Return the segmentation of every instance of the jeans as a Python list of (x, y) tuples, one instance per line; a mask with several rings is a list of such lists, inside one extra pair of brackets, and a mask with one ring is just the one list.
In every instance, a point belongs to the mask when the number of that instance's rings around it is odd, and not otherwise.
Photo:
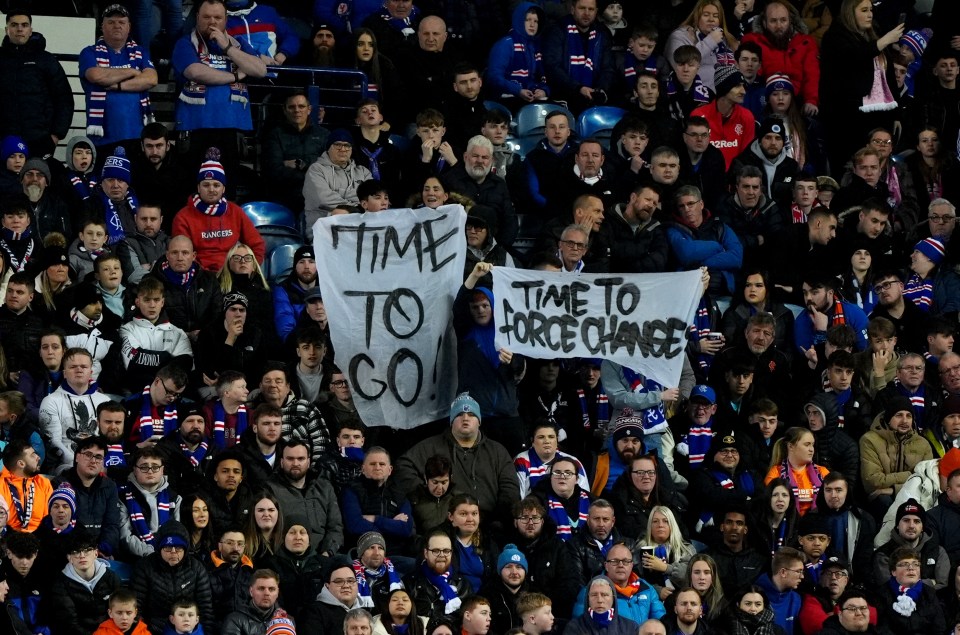
[[(132, 34), (135, 41), (149, 50), (153, 40), (162, 29), (165, 34), (166, 52), (167, 57), (173, 45), (180, 36), (183, 25), (183, 11), (182, 0), (129, 0), (132, 22)], [(156, 18), (155, 7), (160, 10), (160, 22)]]

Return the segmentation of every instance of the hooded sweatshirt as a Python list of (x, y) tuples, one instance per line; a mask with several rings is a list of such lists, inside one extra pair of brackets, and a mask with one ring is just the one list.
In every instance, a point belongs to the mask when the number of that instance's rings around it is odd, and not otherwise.
[[(549, 96), (541, 55), (540, 34), (547, 24), (542, 9), (530, 2), (521, 2), (514, 10), (512, 17), (512, 28), (508, 35), (496, 42), (490, 52), (486, 78), (493, 94), (498, 94), (502, 97), (517, 97), (521, 90), (544, 90)], [(537, 34), (531, 36), (526, 33), (525, 24), (526, 14), (531, 11), (536, 12), (540, 21)]]
[(765, 194), (768, 199), (773, 199), (772, 185), (775, 181), (776, 171), (780, 164), (787, 158), (787, 154), (785, 150), (781, 151), (773, 160), (769, 159), (764, 153), (760, 147), (760, 139), (754, 139), (749, 147), (750, 151), (757, 156), (765, 173), (765, 179), (766, 189)]

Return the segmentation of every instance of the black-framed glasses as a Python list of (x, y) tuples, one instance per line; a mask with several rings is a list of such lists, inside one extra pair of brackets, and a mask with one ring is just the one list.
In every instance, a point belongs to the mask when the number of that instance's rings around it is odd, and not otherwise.
[(651, 478), (656, 476), (656, 470), (632, 470), (631, 474), (638, 477), (643, 478), (647, 477)]
[(253, 262), (254, 258), (253, 254), (242, 255), (238, 255), (234, 254), (236, 255), (231, 256), (231, 262), (236, 263), (246, 263), (248, 264)]
[(570, 471), (555, 471), (550, 474), (559, 478), (564, 479), (572, 478), (576, 476), (576, 472)]
[(166, 394), (174, 399), (178, 398), (183, 394), (183, 390), (178, 390), (170, 389), (166, 384), (164, 380), (161, 380), (160, 382)]
[(144, 473), (157, 473), (163, 469), (163, 465), (159, 464), (153, 464), (149, 465), (136, 465), (136, 469)]
[(559, 240), (560, 244), (564, 245), (575, 251), (581, 251), (587, 249), (587, 244), (580, 242), (565, 240)]
[(332, 380), (330, 383), (331, 386), (338, 387), (343, 387), (347, 386), (347, 380), (343, 379), (339, 379), (341, 380)]
[(448, 548), (435, 548), (431, 549), (427, 549), (427, 551), (436, 557), (443, 555), (444, 556), (448, 556), (452, 554), (452, 549)]
[(609, 559), (605, 560), (606, 563), (617, 566), (628, 566), (633, 564), (633, 559), (631, 558), (629, 559), (626, 558), (622, 559)]
[(524, 524), (540, 524), (543, 520), (543, 516), (521, 516), (514, 519)]
[(879, 293), (888, 290), (893, 284), (903, 284), (899, 282), (901, 281), (890, 280), (874, 285), (873, 289), (875, 293)]
[(84, 451), (79, 453), (79, 454), (87, 459), (98, 463), (104, 461), (106, 455), (100, 454), (95, 454), (89, 451)]
[(841, 610), (853, 613), (865, 614), (869, 612), (869, 606), (849, 606), (841, 608)]

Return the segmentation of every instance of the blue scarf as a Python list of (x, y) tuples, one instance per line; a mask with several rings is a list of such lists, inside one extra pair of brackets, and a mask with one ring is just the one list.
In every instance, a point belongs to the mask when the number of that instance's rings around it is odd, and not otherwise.
[[(15, 273), (24, 271), (31, 258), (38, 241), (33, 238), (31, 229), (28, 227), (23, 233), (16, 233), (6, 228), (0, 228), (0, 246), (7, 255), (8, 261), (11, 268)], [(23, 255), (20, 259), (14, 254), (13, 247), (10, 243), (14, 243), (18, 247), (22, 244), (26, 245)]]
[[(539, 84), (545, 84), (545, 80), (542, 62), (542, 56), (537, 46), (537, 36), (529, 36), (525, 32), (521, 33), (514, 29), (510, 33), (513, 43), (513, 53), (509, 75), (510, 79), (520, 85), (522, 89), (533, 89)], [(507, 93), (502, 96), (506, 97), (512, 96)]]
[(402, 32), (409, 30), (411, 35), (414, 33), (413, 25), (417, 23), (420, 12), (418, 6), (413, 6), (408, 17), (402, 19), (392, 17), (388, 10), (384, 7), (380, 9), (379, 17), (389, 25), (393, 29)]
[(181, 452), (189, 461), (192, 467), (196, 468), (200, 466), (207, 454), (209, 447), (208, 443), (206, 441), (202, 441), (198, 446), (196, 450), (192, 451), (189, 448), (185, 443), (181, 441), (180, 446)]
[(852, 388), (848, 388), (840, 392), (834, 392), (836, 399), (838, 410), (838, 428), (844, 428), (845, 420), (844, 410), (847, 404), (850, 400), (852, 396)]
[(378, 158), (384, 149), (384, 146), (381, 146), (372, 151), (365, 147), (361, 146), (361, 150), (367, 158), (369, 162), (369, 168), (373, 179), (380, 180), (380, 168)]
[(199, 194), (195, 194), (188, 200), (188, 206), (199, 213), (207, 216), (218, 217), (222, 216), (228, 210), (228, 203), (226, 198), (221, 198), (216, 204), (209, 204), (202, 201)]
[[(732, 476), (724, 470), (720, 469), (712, 469), (707, 471), (715, 482), (724, 490), (737, 490), (744, 493), (748, 496), (752, 497), (755, 492), (755, 485), (752, 477), (748, 471), (743, 471)], [(711, 511), (706, 510), (701, 513), (697, 527), (698, 534), (703, 526), (712, 526), (714, 513)]]
[(805, 576), (809, 576), (809, 578), (814, 584), (818, 584), (822, 570), (822, 566), (826, 557), (825, 553), (815, 562), (807, 562), (805, 565)]
[[(104, 207), (108, 238), (106, 243), (109, 247), (122, 241), (126, 237), (119, 215), (116, 205), (106, 194), (102, 189), (99, 190), (101, 201)], [(138, 208), (138, 201), (132, 189), (128, 189), (125, 201), (130, 208), (131, 214), (135, 215)]]
[[(715, 52), (716, 60), (715, 67), (726, 66), (736, 66), (736, 62), (734, 53), (727, 44), (725, 40), (721, 40), (718, 44), (714, 52)], [(709, 36), (704, 34), (700, 31), (696, 29), (696, 34), (698, 41), (702, 41)]]
[[(139, 503), (134, 496), (134, 488), (131, 484), (127, 483), (119, 486), (120, 495), (128, 513), (134, 534), (145, 543), (154, 546), (156, 538), (149, 527), (149, 523)], [(156, 493), (158, 514), (157, 527), (162, 526), (171, 516), (171, 508), (169, 487), (165, 487)]]
[[(221, 449), (226, 448), (226, 413), (221, 400), (217, 400), (213, 405), (214, 415), (214, 436), (213, 441), (216, 448)], [(230, 446), (235, 445), (247, 428), (247, 412), (245, 404), (241, 404), (238, 408), (236, 415), (236, 429)]]
[(832, 552), (839, 553), (846, 553), (846, 548), (848, 525), (848, 511), (842, 511), (838, 513), (825, 514), (830, 531), (830, 546)]
[(74, 530), (77, 522), (75, 518), (72, 518), (69, 524), (62, 528), (56, 528), (53, 526), (52, 517), (48, 515), (43, 518), (40, 525), (52, 530), (55, 534), (68, 534)]
[(657, 64), (658, 58), (656, 54), (651, 54), (646, 61), (642, 61), (638, 60), (631, 51), (627, 51), (624, 60), (624, 77), (631, 86), (635, 85), (636, 78), (639, 72), (646, 72), (657, 73)]
[(126, 467), (126, 458), (123, 446), (122, 444), (108, 444), (105, 457), (104, 465), (106, 468), (115, 467)]
[(704, 461), (713, 439), (714, 433), (712, 429), (712, 417), (711, 420), (701, 426), (692, 425), (684, 440), (686, 441), (689, 451), (688, 459), (690, 469), (693, 470), (700, 467)]
[(895, 598), (891, 608), (899, 614), (908, 618), (916, 611), (917, 603), (921, 597), (924, 585), (922, 581), (919, 581), (910, 587), (906, 587), (899, 584), (892, 575), (887, 583)]
[[(710, 103), (712, 100), (709, 89), (703, 83), (699, 75), (696, 75), (690, 90), (690, 96), (695, 103), (695, 107)], [(684, 91), (682, 85), (677, 81), (674, 73), (671, 73), (668, 78), (666, 86), (666, 90), (668, 97), (675, 99), (678, 94)]]
[[(700, 300), (693, 323), (690, 327), (690, 340), (695, 346), (711, 332), (710, 318), (708, 301), (705, 295)], [(697, 362), (700, 369), (704, 375), (708, 374), (715, 356), (704, 353), (697, 353)]]
[(529, 480), (529, 489), (535, 487), (542, 479), (547, 477), (550, 472), (549, 465), (544, 464), (534, 449), (530, 448), (519, 457), (515, 462), (515, 466), (519, 473), (526, 472)]
[(362, 448), (350, 447), (341, 448), (341, 455), (351, 461), (359, 463), (362, 463), (365, 457), (365, 454)]
[(590, 539), (599, 549), (605, 559), (610, 549), (614, 543), (612, 531), (611, 533), (604, 542), (601, 543), (600, 541), (594, 538), (590, 537)]
[[(592, 26), (586, 34), (581, 33), (576, 24), (569, 22), (566, 26), (566, 48), (568, 52), (567, 69), (572, 81), (583, 86), (592, 87), (594, 83), (594, 71), (600, 67), (601, 61), (601, 47), (602, 39), (596, 28)], [(584, 47), (584, 34), (587, 39), (587, 43)]]
[[(633, 393), (641, 394), (664, 390), (664, 386), (653, 380), (649, 379), (627, 367), (623, 365), (622, 372)], [(655, 406), (643, 410), (644, 420), (644, 434), (656, 434), (664, 432), (668, 428), (662, 401)]]
[(563, 503), (552, 491), (548, 496), (547, 500), (548, 514), (556, 522), (557, 528), (557, 536), (563, 542), (568, 541), (572, 536), (573, 530), (580, 525), (580, 522), (585, 522), (587, 518), (590, 504), (590, 499), (588, 494), (581, 490), (579, 498), (579, 504), (578, 517), (575, 524), (572, 522), (567, 513)]
[(588, 609), (588, 613), (592, 621), (600, 627), (605, 629), (613, 620), (615, 613), (613, 608), (603, 612), (596, 612), (592, 609)]
[(456, 589), (450, 582), (451, 572), (448, 571), (442, 574), (438, 574), (428, 567), (425, 561), (421, 563), (421, 572), (428, 582), (434, 586), (440, 594), (444, 602), (444, 614), (449, 615), (456, 612), (461, 607), (461, 602)]
[(196, 262), (193, 263), (186, 273), (178, 273), (171, 268), (168, 261), (164, 260), (161, 264), (161, 270), (167, 280), (173, 284), (180, 287), (187, 288), (191, 285), (192, 281), (198, 270), (198, 266)]
[(80, 173), (74, 170), (71, 170), (67, 173), (70, 174), (69, 180), (76, 195), (83, 201), (89, 199), (96, 190), (98, 183), (97, 177), (92, 174), (88, 175)]
[(909, 299), (919, 308), (926, 313), (930, 312), (933, 302), (933, 283), (931, 278), (921, 279), (919, 275), (915, 273), (908, 279), (903, 292), (903, 296)]
[[(224, 53), (216, 41), (206, 42), (195, 29), (190, 35), (190, 41), (198, 57), (199, 63), (224, 72), (234, 73), (238, 69)], [(187, 104), (202, 106), (206, 104), (206, 84), (191, 81), (187, 81), (181, 89), (179, 100)], [(249, 101), (249, 90), (245, 82), (239, 81), (230, 84), (230, 101), (243, 104), (245, 109)]]
[(371, 598), (371, 586), (366, 579), (368, 575), (376, 580), (386, 575), (389, 582), (389, 590), (391, 591), (404, 588), (393, 564), (389, 559), (385, 559), (383, 564), (375, 571), (368, 571), (360, 560), (356, 558), (352, 565), (358, 584), (359, 596), (362, 598)]
[[(597, 420), (596, 425), (597, 429), (602, 429), (606, 427), (610, 418), (608, 397), (603, 388), (602, 384), (598, 382), (595, 402), (597, 407)], [(580, 402), (583, 426), (585, 431), (589, 432), (593, 430), (593, 426), (590, 419), (589, 406), (584, 389), (578, 387), (577, 394)]]
[(36, 486), (36, 482), (32, 479), (23, 478), (25, 501), (20, 501), (20, 495), (12, 480), (8, 480), (8, 486), (13, 506), (13, 510), (19, 520), (20, 530), (26, 530), (27, 526), (32, 518)]
[(855, 292), (856, 304), (868, 315), (872, 312), (877, 303), (877, 299), (875, 293), (870, 285), (861, 288), (860, 283), (855, 276), (851, 278), (851, 285)]
[[(150, 394), (150, 386), (149, 384), (143, 389), (141, 401), (141, 410), (139, 422), (139, 429), (141, 441), (147, 441), (155, 434), (152, 402)], [(163, 435), (168, 434), (179, 427), (176, 403), (171, 403), (166, 406), (163, 417)]]
[(771, 530), (772, 543), (771, 554), (771, 558), (781, 547), (785, 546), (786, 536), (787, 520), (785, 516), (779, 525), (775, 530)]
[[(86, 131), (88, 135), (100, 137), (105, 136), (104, 126), (107, 97), (107, 91), (99, 88), (91, 90), (87, 98), (87, 124)], [(124, 47), (127, 57), (127, 64), (123, 68), (132, 68), (142, 71), (148, 68), (144, 60), (143, 49), (132, 39), (126, 42)], [(98, 68), (111, 68), (110, 51), (103, 37), (100, 37), (94, 47), (95, 58)], [(145, 90), (140, 93), (141, 114), (144, 125), (153, 122), (153, 117), (149, 96), (149, 92)]]

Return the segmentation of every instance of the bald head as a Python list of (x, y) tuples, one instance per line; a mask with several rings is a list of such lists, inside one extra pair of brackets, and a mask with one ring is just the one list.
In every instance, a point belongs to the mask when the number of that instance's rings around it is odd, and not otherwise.
[(447, 32), (445, 23), (442, 18), (435, 16), (428, 16), (421, 21), (418, 30), (418, 41), (421, 49), (428, 52), (442, 52), (447, 38)]
[(193, 264), (196, 254), (192, 241), (189, 237), (183, 235), (179, 235), (172, 238), (167, 249), (166, 256), (171, 269), (178, 273), (186, 273)]

